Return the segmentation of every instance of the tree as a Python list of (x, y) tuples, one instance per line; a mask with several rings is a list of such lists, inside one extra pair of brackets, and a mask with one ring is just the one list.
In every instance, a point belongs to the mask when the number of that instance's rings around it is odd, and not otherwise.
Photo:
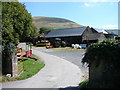
[(30, 13), (28, 13), (28, 11), (26, 9), (25, 5), (18, 2), (3, 2), (2, 5), (3, 6), (2, 11), (2, 19), (3, 29), (2, 27), (3, 32), (2, 35), (3, 39), (3, 43), (4, 45), (9, 43), (10, 42), (15, 44), (15, 45), (20, 41), (27, 41), (27, 40), (35, 37), (36, 33), (36, 28), (32, 23), (32, 18)]
[(47, 34), (49, 31), (54, 30), (54, 28), (52, 27), (41, 27), (39, 31), (39, 34), (43, 35), (43, 36)]
[(17, 61), (15, 59), (16, 55), (15, 50), (16, 46), (18, 43), (19, 42), (24, 41), (24, 42), (28, 41), (32, 41), (34, 38), (36, 34), (36, 28), (32, 23), (32, 19), (31, 15), (26, 9), (25, 5), (18, 2), (2, 2), (2, 48), (3, 46), (2, 53), (3, 53), (2, 56), (3, 57), (2, 60), (2, 68), (3, 74), (11, 73), (14, 77), (14, 71), (12, 71), (13, 67), (16, 67), (17, 65)]

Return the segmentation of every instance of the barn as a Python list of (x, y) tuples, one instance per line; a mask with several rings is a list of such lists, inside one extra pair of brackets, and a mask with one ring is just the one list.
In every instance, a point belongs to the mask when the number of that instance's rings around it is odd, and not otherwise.
[(98, 31), (93, 28), (91, 28), (88, 26), (86, 27), (79, 27), (73, 28), (59, 29), (50, 31), (45, 37), (46, 39), (50, 41), (50, 43), (54, 46), (71, 46), (73, 44), (89, 44), (93, 43), (100, 42), (106, 39), (106, 38), (103, 33), (99, 33)]
[(107, 37), (105, 38), (114, 39), (119, 36), (119, 30), (115, 29), (116, 30), (107, 30), (105, 31), (109, 33), (104, 35)]

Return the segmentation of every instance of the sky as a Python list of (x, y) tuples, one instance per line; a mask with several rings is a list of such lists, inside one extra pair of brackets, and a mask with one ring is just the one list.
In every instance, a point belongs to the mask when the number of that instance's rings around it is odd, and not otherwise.
[(81, 25), (88, 26), (101, 29), (117, 29), (118, 27), (118, 2), (107, 2), (106, 0), (102, 0), (102, 2), (100, 2), (97, 0), (91, 0), (93, 1), (84, 2), (80, 1), (82, 2), (21, 2), (24, 3), (26, 6), (26, 8), (30, 14), (34, 17), (39, 16), (52, 17), (63, 18), (68, 19), (77, 23)]

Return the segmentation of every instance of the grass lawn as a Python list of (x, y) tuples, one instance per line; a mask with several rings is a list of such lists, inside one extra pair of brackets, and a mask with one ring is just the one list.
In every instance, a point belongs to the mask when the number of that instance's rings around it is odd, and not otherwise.
[(41, 61), (36, 55), (32, 54), (32, 57), (37, 58), (39, 59), (36, 61), (33, 59), (32, 59), (25, 57), (21, 57), (21, 59), (27, 59), (24, 61), (18, 61), (18, 73), (20, 73), (21, 72), (21, 68), (22, 68), (22, 73), (17, 77), (11, 77), (11, 78), (4, 76), (0, 76), (0, 82), (4, 82), (13, 81), (26, 79), (30, 77), (31, 77), (37, 73), (45, 66), (44, 62)]
[(26, 79), (33, 76), (34, 75), (38, 72), (41, 70), (39, 69), (41, 69), (45, 66), (44, 62), (36, 61), (32, 59), (29, 59), (27, 60), (19, 63), (19, 65), (22, 63), (24, 64), (24, 70), (22, 74), (21, 73), (18, 79), (20, 80), (23, 79)]

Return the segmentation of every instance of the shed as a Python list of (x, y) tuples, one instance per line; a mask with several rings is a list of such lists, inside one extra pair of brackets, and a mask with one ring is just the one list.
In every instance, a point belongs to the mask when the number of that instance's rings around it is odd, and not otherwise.
[(100, 38), (102, 37), (103, 39), (101, 40), (105, 39), (105, 36), (98, 32), (94, 29), (89, 27), (89, 26), (85, 27), (79, 27), (73, 28), (59, 29), (50, 31), (45, 37), (46, 37), (46, 39), (50, 41), (53, 46), (56, 44), (56, 37), (57, 39), (59, 38), (60, 40), (57, 40), (57, 43), (62, 44), (62, 41), (64, 41), (66, 45), (67, 46), (71, 46), (71, 44), (76, 44), (87, 43), (85, 44), (95, 43), (101, 41)]

